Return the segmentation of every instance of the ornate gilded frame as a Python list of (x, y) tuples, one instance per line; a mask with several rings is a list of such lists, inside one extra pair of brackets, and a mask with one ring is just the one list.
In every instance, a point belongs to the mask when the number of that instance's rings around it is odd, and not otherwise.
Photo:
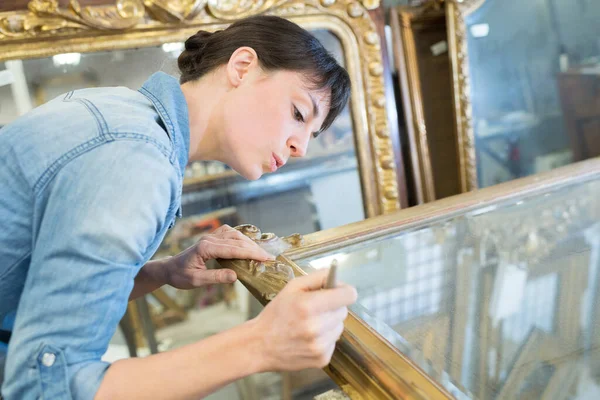
[[(402, 39), (401, 53), (396, 55), (396, 60), (400, 68), (400, 77), (406, 92), (403, 103), (408, 105), (406, 112), (409, 140), (415, 143), (410, 151), (416, 155), (413, 164), (417, 185), (417, 194), (426, 202), (430, 195), (432, 176), (427, 144), (427, 133), (422, 110), (422, 101), (419, 82), (416, 72), (416, 59), (410, 28), (411, 19), (416, 15), (437, 10), (442, 4), (446, 13), (448, 46), (452, 75), (453, 110), (455, 123), (453, 127), (458, 150), (458, 170), (461, 192), (467, 192), (478, 188), (477, 165), (472, 114), (469, 67), (469, 55), (467, 41), (466, 18), (482, 6), (486, 0), (424, 0), (421, 6), (417, 9), (403, 13), (402, 20), (396, 22), (398, 32), (396, 36)], [(394, 24), (394, 14), (391, 20)]]
[(403, 107), (409, 145), (411, 156), (410, 160), (412, 168), (413, 179), (415, 184), (415, 194), (417, 205), (432, 201), (436, 199), (433, 174), (427, 138), (427, 128), (425, 122), (422, 97), (421, 84), (418, 69), (414, 36), (412, 26), (413, 20), (432, 9), (428, 6), (418, 8), (402, 7), (397, 12), (393, 9), (390, 15), (391, 25), (396, 46), (395, 57), (401, 89)]
[(459, 153), (459, 171), (461, 182), (461, 187), (463, 192), (474, 190), (478, 187), (474, 134), (472, 122), (472, 110), (470, 96), (470, 84), (468, 60), (468, 54), (465, 18), (481, 6), (486, 0), (446, 0), (448, 35), (448, 44), (452, 69), (453, 95), (453, 104), (456, 123), (455, 130)]
[(448, 54), (451, 70), (451, 76), (452, 106), (454, 140), (456, 141), (457, 155), (456, 175), (459, 181), (460, 192), (467, 192), (478, 188), (476, 158), (470, 95), (467, 40), (466, 34), (465, 17), (482, 5), (485, 0), (424, 0), (418, 7), (400, 7), (391, 13), (391, 23), (396, 44), (395, 58), (399, 76), (405, 114), (407, 134), (411, 153), (411, 160), (417, 203), (429, 202), (436, 199), (434, 175), (428, 141), (428, 129), (425, 119), (421, 81), (419, 76), (418, 63), (413, 26), (416, 20), (422, 21), (444, 13), (446, 17)]
[(214, 30), (222, 29), (232, 22), (241, 18), (262, 13), (274, 14), (291, 20), (309, 29), (316, 28), (329, 29), (339, 38), (346, 53), (346, 65), (353, 83), (351, 106), (366, 217), (372, 217), (400, 209), (399, 190), (393, 145), (387, 115), (380, 39), (375, 24), (368, 11), (379, 6), (379, 0), (262, 0), (258, 1), (242, 0), (117, 0), (114, 5), (81, 6), (77, 0), (70, 0), (68, 8), (60, 7), (57, 0), (30, 0), (27, 10), (0, 12), (0, 61), (41, 57), (68, 52), (90, 52), (153, 46), (168, 42), (182, 41), (199, 29)]
[(421, 86), (415, 54), (415, 45), (411, 25), (415, 13), (407, 9), (398, 13), (393, 10), (390, 14), (391, 27), (399, 51), (394, 51), (394, 57), (398, 70), (398, 76), (401, 86), (402, 102), (404, 106), (404, 115), (411, 157), (410, 161), (412, 168), (413, 180), (415, 184), (415, 193), (417, 205), (435, 200), (435, 190), (433, 186), (433, 175), (429, 153), (429, 147), (427, 143), (427, 131), (424, 120), (423, 111), (423, 103), (421, 97)]

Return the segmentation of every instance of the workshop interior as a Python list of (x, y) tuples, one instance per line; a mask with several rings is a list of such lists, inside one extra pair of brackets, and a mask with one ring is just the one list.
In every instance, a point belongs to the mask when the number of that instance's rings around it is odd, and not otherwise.
[[(283, 239), (288, 244), (276, 261), (297, 276), (336, 265), (338, 280), (356, 286), (358, 296), (328, 367), (294, 372), (264, 372), (235, 381), (206, 397), (211, 400), (408, 399), (600, 399), (600, 69), (600, 0), (295, 0), (273, 1), (216, 0), (76, 1), (3, 0), (0, 5), (0, 128), (59, 95), (78, 88), (120, 86), (136, 90), (157, 70), (178, 77), (177, 60), (186, 37), (200, 29), (215, 31), (247, 16), (266, 14), (284, 17), (309, 30), (348, 72), (352, 83), (350, 101), (332, 125), (308, 145), (307, 157), (292, 159), (284, 168), (251, 182), (220, 162), (194, 162), (186, 165), (181, 198), (182, 213), (153, 256), (154, 260), (172, 257), (222, 226), (251, 226), (257, 240)], [(203, 339), (256, 317), (276, 293), (265, 293), (258, 284), (262, 275), (255, 273), (246, 280), (188, 290), (164, 286), (130, 303), (102, 359), (109, 362), (168, 351)], [(235, 268), (255, 268), (243, 259)]]

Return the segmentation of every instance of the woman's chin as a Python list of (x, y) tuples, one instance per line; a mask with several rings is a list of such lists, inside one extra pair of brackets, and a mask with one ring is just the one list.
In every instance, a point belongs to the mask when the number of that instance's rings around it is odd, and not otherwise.
[(245, 178), (245, 179), (253, 181), (257, 180), (261, 178), (263, 174), (263, 172), (261, 168), (246, 168), (248, 169), (240, 170), (236, 170), (239, 174)]

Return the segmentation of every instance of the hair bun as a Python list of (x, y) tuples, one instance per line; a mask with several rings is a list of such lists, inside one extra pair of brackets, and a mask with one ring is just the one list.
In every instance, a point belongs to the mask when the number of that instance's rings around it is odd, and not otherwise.
[(208, 43), (213, 34), (211, 32), (200, 30), (185, 41), (185, 48), (178, 58), (178, 67), (183, 74), (196, 76), (201, 65), (203, 56)]
[(185, 50), (199, 50), (205, 47), (207, 42), (213, 34), (211, 32), (200, 30), (195, 34), (188, 38), (185, 42)]

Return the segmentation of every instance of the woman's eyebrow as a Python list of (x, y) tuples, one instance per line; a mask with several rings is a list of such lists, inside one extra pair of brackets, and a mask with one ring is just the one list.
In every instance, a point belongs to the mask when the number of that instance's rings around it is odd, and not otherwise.
[(319, 110), (316, 101), (309, 91), (306, 91), (306, 92), (310, 99), (312, 103), (313, 107), (313, 116), (314, 118), (318, 117), (319, 113)]

